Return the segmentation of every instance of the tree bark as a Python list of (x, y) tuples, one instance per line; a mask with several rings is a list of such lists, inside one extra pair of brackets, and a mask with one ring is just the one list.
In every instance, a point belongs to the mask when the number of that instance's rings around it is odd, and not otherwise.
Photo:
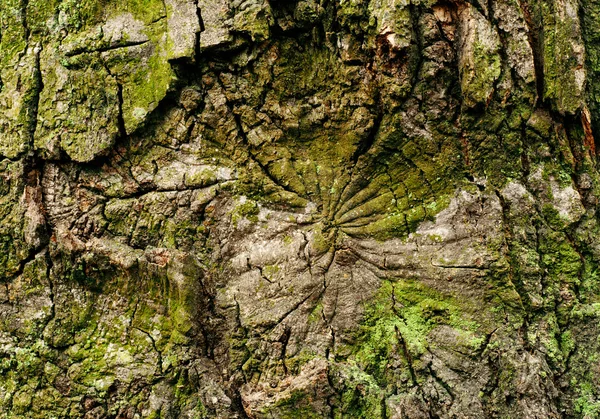
[(0, 19), (0, 418), (600, 418), (600, 289), (598, 284), (600, 176), (595, 137), (600, 128), (600, 4), (591, 0), (243, 0), (1, 0)]

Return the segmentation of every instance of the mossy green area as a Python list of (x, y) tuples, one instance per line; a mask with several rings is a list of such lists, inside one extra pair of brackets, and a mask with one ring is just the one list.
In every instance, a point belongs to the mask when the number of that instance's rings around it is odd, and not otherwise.
[[(50, 155), (58, 153), (56, 142), (60, 138), (60, 146), (75, 161), (90, 161), (113, 145), (122, 128), (128, 134), (138, 129), (164, 98), (176, 79), (174, 71), (169, 62), (167, 12), (163, 1), (133, 0), (127, 2), (103, 1), (66, 2), (44, 4), (47, 16), (35, 16), (41, 20), (53, 23), (40, 28), (37, 41), (42, 52), (38, 64), (43, 90), (35, 92), (39, 99), (38, 120), (35, 136), (35, 147)], [(95, 131), (94, 137), (86, 130), (90, 128)]]
[(25, 186), (21, 178), (24, 170), (24, 166), (22, 161), (13, 162), (7, 159), (0, 162), (0, 170), (2, 174), (0, 179), (0, 219), (4, 220), (0, 225), (0, 278), (13, 278), (19, 271), (21, 267), (21, 261), (26, 258), (33, 250), (32, 244), (28, 243), (24, 239), (24, 231), (27, 227), (27, 223), (24, 219), (24, 208), (19, 204), (19, 200), (24, 192)]
[(130, 13), (135, 17), (150, 25), (166, 15), (166, 9), (163, 1), (151, 0), (128, 0), (124, 1), (106, 0), (84, 0), (80, 1), (68, 0), (64, 0), (56, 6), (59, 11), (64, 13), (67, 17), (67, 23), (71, 30), (80, 31), (103, 22), (112, 15), (123, 13)]
[(253, 201), (247, 201), (235, 207), (231, 215), (232, 223), (236, 226), (241, 219), (245, 219), (253, 223), (258, 222), (258, 216), (260, 209), (257, 203)]
[(322, 417), (319, 413), (315, 412), (311, 405), (311, 395), (301, 391), (297, 391), (291, 393), (290, 397), (277, 402), (274, 406), (278, 413), (283, 417), (291, 419), (300, 419), (304, 418), (311, 419), (317, 419)]
[(385, 393), (371, 375), (355, 365), (351, 364), (347, 365), (334, 365), (331, 372), (333, 381), (339, 380), (338, 394), (335, 399), (332, 411), (334, 418), (377, 418), (382, 416), (385, 412), (384, 405)]
[[(433, 121), (435, 135), (433, 139), (404, 132), (402, 116), (379, 110), (375, 104), (380, 89), (389, 89), (373, 79), (362, 80), (363, 75), (356, 66), (339, 66), (339, 58), (328, 48), (292, 39), (284, 39), (255, 60), (253, 73), (223, 71), (219, 76), (230, 109), (237, 115), (237, 129), (242, 131), (245, 138), (229, 158), (247, 162), (249, 155), (254, 161), (242, 175), (239, 191), (256, 199), (276, 205), (303, 206), (310, 201), (317, 203), (322, 217), (351, 236), (374, 237), (382, 240), (394, 237), (404, 237), (425, 220), (431, 220), (448, 205), (450, 196), (463, 181), (461, 144), (449, 134), (455, 129), (442, 121)], [(260, 120), (277, 113), (272, 104), (278, 102), (292, 107), (295, 119), (272, 128), (255, 127)], [(260, 85), (241, 102), (234, 92), (238, 85)], [(210, 131), (209, 140), (222, 145), (227, 152), (226, 132)], [(294, 105), (298, 100), (313, 101), (312, 107)], [(268, 61), (270, 54), (276, 54), (279, 58), (275, 63)], [(350, 95), (357, 98), (353, 103), (346, 103)]]
[[(600, 22), (600, 5), (593, 1), (586, 0), (581, 4), (585, 11), (581, 24), (584, 40), (586, 47), (586, 68), (589, 73), (588, 82), (588, 101), (591, 111), (596, 114), (600, 109), (600, 79), (600, 32), (598, 23)], [(591, 122), (595, 132), (599, 132), (600, 124), (597, 118), (592, 118)]]
[(581, 67), (584, 63), (581, 52), (574, 49), (574, 45), (581, 42), (581, 33), (579, 29), (579, 20), (572, 14), (561, 10), (561, 6), (552, 2), (545, 2), (541, 1), (537, 3), (540, 8), (542, 24), (547, 29), (544, 34), (544, 47), (543, 51), (545, 80), (544, 85), (544, 98), (552, 99), (554, 105), (559, 112), (574, 113), (581, 107), (585, 90), (583, 83), (584, 78)]
[[(84, 396), (93, 400), (103, 400), (121, 383), (138, 383), (140, 390), (137, 394), (122, 395), (124, 402), (137, 405), (150, 415), (161, 415), (148, 404), (149, 395), (157, 390), (155, 384), (163, 379), (173, 383), (174, 398), (179, 409), (185, 406), (200, 417), (209, 417), (195, 390), (197, 378), (189, 378), (189, 372), (181, 367), (192, 354), (186, 350), (195, 331), (191, 330), (192, 319), (198, 311), (197, 283), (180, 283), (170, 276), (179, 268), (170, 265), (162, 271), (136, 271), (136, 276), (145, 278), (143, 282), (131, 283), (129, 276), (107, 271), (103, 257), (93, 257), (86, 264), (78, 267), (69, 265), (68, 258), (54, 264), (50, 279), (61, 284), (54, 292), (65, 292), (69, 298), (46, 300), (46, 307), (35, 307), (40, 313), (28, 308), (21, 314), (22, 319), (8, 318), (4, 328), (14, 322), (24, 321), (32, 316), (32, 324), (27, 328), (19, 326), (20, 342), (27, 347), (9, 345), (3, 347), (1, 366), (3, 378), (2, 405), (16, 416), (26, 414), (32, 418), (83, 416), (82, 401)], [(45, 284), (36, 284), (48, 268), (43, 257), (26, 267), (20, 285), (23, 295), (55, 298), (44, 293)], [(186, 262), (183, 275), (194, 278), (192, 263)], [(116, 416), (121, 406), (115, 405), (103, 411)], [(73, 396), (65, 398), (67, 384)], [(63, 277), (65, 271), (71, 272), (73, 279)], [(113, 312), (107, 315), (109, 306)]]
[[(373, 300), (366, 305), (364, 317), (353, 352), (352, 358), (360, 369), (371, 376), (383, 388), (389, 391), (402, 382), (406, 383), (411, 380), (411, 369), (419, 369), (420, 358), (428, 349), (431, 344), (427, 337), (435, 327), (448, 326), (455, 330), (455, 346), (476, 351), (484, 341), (484, 336), (478, 323), (472, 319), (472, 307), (467, 307), (455, 297), (445, 295), (414, 280), (384, 281)], [(392, 362), (400, 359), (400, 364)]]
[(59, 12), (66, 14), (66, 22), (70, 30), (78, 31), (95, 24), (99, 23), (103, 20), (105, 7), (110, 4), (110, 0), (97, 0), (99, 1), (89, 0), (77, 1), (71, 0), (67, 0), (59, 3), (57, 7)]

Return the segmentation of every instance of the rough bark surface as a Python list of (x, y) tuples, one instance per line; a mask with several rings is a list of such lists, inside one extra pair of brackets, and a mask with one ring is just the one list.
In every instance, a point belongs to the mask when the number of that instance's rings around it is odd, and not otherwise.
[(0, 0), (0, 418), (600, 418), (600, 219), (597, 213), (600, 183), (594, 134), (600, 130), (600, 3), (588, 0)]

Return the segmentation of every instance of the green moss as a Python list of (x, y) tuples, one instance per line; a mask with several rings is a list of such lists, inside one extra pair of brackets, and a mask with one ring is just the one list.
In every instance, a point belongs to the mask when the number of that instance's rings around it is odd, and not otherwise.
[(323, 318), (323, 305), (322, 301), (319, 301), (318, 303), (311, 312), (308, 317), (308, 324), (312, 324), (320, 322)]
[(198, 173), (194, 173), (192, 174), (186, 173), (185, 182), (186, 187), (191, 188), (195, 188), (204, 187), (216, 184), (218, 182), (217, 175), (214, 170), (206, 169)]
[(331, 249), (334, 244), (332, 240), (332, 236), (321, 230), (319, 226), (312, 231), (310, 246), (314, 249), (316, 254), (322, 254), (327, 252)]
[[(586, 68), (588, 72), (587, 82), (589, 86), (589, 90), (588, 101), (592, 114), (597, 113), (600, 108), (600, 12), (600, 4), (593, 0), (584, 0), (581, 7), (586, 11), (582, 16), (583, 20), (581, 23), (585, 43), (587, 63)], [(598, 118), (592, 118), (594, 132), (598, 132), (600, 128)]]
[(312, 360), (319, 357), (318, 355), (308, 349), (304, 348), (299, 353), (291, 357), (285, 359), (285, 363), (289, 372), (292, 374), (300, 374), (302, 367)]
[(112, 1), (110, 0), (63, 0), (58, 6), (58, 10), (62, 12), (66, 15), (66, 21), (68, 29), (72, 31), (78, 31), (97, 23), (102, 19), (104, 7)]
[(584, 90), (583, 80), (584, 75), (580, 74), (581, 82), (579, 82), (577, 72), (582, 72), (583, 56), (574, 46), (581, 43), (581, 35), (577, 16), (559, 8), (567, 8), (566, 3), (540, 2), (542, 19), (542, 23), (545, 29), (543, 38), (544, 80), (544, 98), (551, 99), (555, 109), (562, 113), (574, 113), (582, 106)]
[[(501, 74), (501, 59), (497, 48), (490, 48), (488, 45), (476, 40), (473, 44), (473, 53), (471, 67), (462, 69), (462, 77), (461, 88), (465, 101), (468, 105), (472, 106), (478, 103), (486, 103), (489, 99), (490, 95), (494, 92), (494, 84)], [(492, 36), (491, 33), (487, 34), (478, 34), (478, 36)], [(487, 40), (488, 44), (491, 41)]]
[(579, 275), (582, 268), (582, 262), (581, 257), (572, 244), (565, 240), (563, 235), (558, 234), (551, 234), (541, 242), (540, 249), (543, 264), (548, 270), (550, 277), (558, 284), (572, 284), (579, 285), (580, 280)]
[(594, 386), (590, 382), (585, 382), (578, 385), (577, 391), (580, 396), (575, 400), (574, 405), (575, 412), (579, 413), (583, 417), (589, 417), (591, 418), (600, 416), (600, 402), (597, 397), (594, 390)]
[(270, 31), (270, 27), (274, 22), (271, 10), (268, 3), (263, 3), (258, 2), (246, 4), (244, 8), (235, 14), (233, 20), (233, 26), (235, 30), (249, 35), (253, 41), (260, 42), (269, 38)]
[(258, 223), (258, 215), (260, 211), (260, 207), (256, 201), (247, 200), (242, 203), (236, 206), (232, 212), (231, 217), (232, 223), (236, 226), (241, 219), (246, 219), (253, 223)]
[(269, 279), (273, 279), (275, 276), (280, 270), (279, 266), (277, 265), (265, 265), (262, 270), (264, 275)]
[(318, 419), (323, 417), (320, 413), (315, 411), (311, 404), (314, 398), (313, 395), (300, 390), (296, 390), (287, 398), (277, 401), (271, 410), (276, 411), (278, 416), (283, 419)]
[(148, 114), (154, 110), (165, 96), (175, 78), (175, 74), (168, 61), (163, 38), (166, 36), (166, 26), (156, 28), (150, 27), (147, 34), (152, 43), (143, 45), (141, 53), (126, 55), (116, 49), (105, 57), (107, 65), (123, 86), (123, 115), (126, 131), (130, 133), (136, 130), (145, 120)]
[(544, 217), (548, 224), (555, 228), (559, 229), (563, 228), (566, 220), (561, 217), (559, 213), (552, 204), (548, 203), (543, 205), (542, 210)]
[(161, 0), (127, 0), (123, 3), (115, 2), (121, 10), (128, 11), (132, 13), (137, 18), (141, 19), (147, 24), (151, 24), (160, 18), (166, 16), (165, 2)]
[(342, 0), (338, 3), (340, 8), (339, 13), (341, 17), (352, 18), (357, 19), (363, 17), (366, 11), (367, 2), (363, 0)]
[(360, 369), (357, 365), (352, 363), (348, 364), (332, 364), (331, 379), (337, 391), (337, 395), (334, 399), (333, 408), (333, 417), (337, 419), (348, 418), (378, 418), (383, 417), (383, 404), (382, 402), (385, 397), (385, 393), (378, 385), (374, 378)]
[[(0, 155), (14, 159), (25, 152), (30, 148), (32, 137), (36, 124), (36, 117), (37, 99), (41, 86), (39, 82), (39, 68), (37, 64), (37, 52), (30, 46), (41, 41), (41, 37), (48, 29), (30, 17), (30, 13), (37, 17), (46, 19), (50, 17), (44, 12), (54, 3), (53, 1), (43, 2), (31, 1), (27, 3), (21, 1), (9, 0), (0, 4), (0, 30), (2, 34), (0, 41), (0, 122), (3, 134), (0, 140)], [(23, 26), (22, 19), (27, 18), (27, 28)], [(38, 8), (41, 15), (37, 16)]]
[[(354, 350), (354, 358), (359, 366), (366, 372), (371, 375), (382, 385), (392, 384), (397, 378), (392, 378), (395, 372), (389, 369), (390, 360), (399, 356), (405, 359), (404, 346), (414, 361), (425, 352), (428, 345), (428, 335), (438, 325), (447, 325), (456, 330), (461, 338), (457, 345), (476, 349), (483, 340), (477, 332), (479, 326), (465, 314), (465, 308), (454, 298), (440, 293), (412, 280), (401, 280), (397, 282), (385, 281), (374, 299), (365, 306), (365, 315)], [(405, 380), (410, 377), (407, 363), (411, 360), (404, 359), (404, 368), (401, 372)]]
[(192, 249), (195, 243), (202, 235), (198, 225), (194, 222), (187, 220), (182, 221), (170, 219), (167, 219), (163, 226), (163, 234), (162, 243), (163, 247), (182, 250), (187, 249)]

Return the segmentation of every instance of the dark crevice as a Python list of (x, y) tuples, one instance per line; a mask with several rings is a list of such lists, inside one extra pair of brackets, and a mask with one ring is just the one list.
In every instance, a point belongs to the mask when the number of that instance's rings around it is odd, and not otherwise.
[(538, 96), (537, 101), (538, 107), (544, 102), (544, 84), (545, 86), (544, 70), (543, 39), (544, 35), (542, 27), (537, 20), (540, 19), (540, 13), (533, 10), (530, 1), (536, 2), (539, 0), (519, 0), (519, 4), (523, 13), (528, 30), (527, 34), (534, 61), (534, 66), (537, 95)]
[(518, 294), (519, 294), (521, 303), (528, 313), (531, 305), (530, 299), (527, 294), (516, 270), (518, 262), (514, 260), (513, 249), (513, 235), (511, 231), (510, 212), (510, 205), (498, 190), (494, 190), (502, 209), (502, 222), (504, 237), (504, 255), (508, 261), (509, 273), (509, 278), (515, 287)]
[(50, 238), (48, 229), (49, 225), (44, 204), (44, 193), (42, 185), (42, 175), (44, 171), (45, 162), (34, 156), (28, 156), (24, 162), (24, 189), (23, 193), (25, 198), (24, 203), (27, 207), (33, 205), (37, 207), (37, 212), (44, 217), (43, 224), (39, 225), (35, 232), (35, 238), (40, 242), (30, 248), (26, 257), (20, 261), (19, 265), (16, 271), (7, 278), (5, 278), (5, 282), (10, 282), (22, 275), (27, 265), (32, 262), (41, 254), (48, 251), (48, 245)]
[(35, 48), (35, 67), (33, 76), (34, 78), (34, 83), (32, 87), (33, 91), (32, 99), (28, 105), (30, 113), (30, 124), (29, 128), (30, 134), (30, 144), (33, 144), (34, 137), (38, 121), (38, 112), (40, 96), (43, 89), (43, 84), (40, 61), (40, 56), (42, 49), (41, 44)]
[(200, 27), (200, 31), (196, 33), (196, 37), (194, 46), (195, 48), (194, 57), (195, 61), (199, 61), (202, 53), (201, 48), (201, 33), (206, 30), (202, 16), (202, 12), (199, 6), (199, 0), (195, 0), (194, 3), (196, 9), (196, 13), (198, 21)]
[(397, 326), (395, 324), (395, 330), (398, 341), (402, 349), (402, 352), (408, 367), (412, 383), (412, 385), (416, 387), (418, 386), (418, 382), (415, 370), (413, 364), (414, 363), (405, 340)]
[(421, 16), (420, 9), (414, 3), (410, 2), (408, 8), (411, 18), (413, 39), (410, 43), (414, 42), (412, 54), (417, 63), (410, 63), (413, 69), (410, 93), (405, 97), (412, 98), (415, 96), (416, 89), (420, 86), (420, 78), (424, 63), (424, 58), (423, 53), (425, 46), (419, 22)]
[(157, 356), (157, 364), (159, 376), (163, 376), (163, 366), (162, 353), (158, 348), (155, 340), (153, 336), (147, 331), (136, 326), (133, 326), (133, 328), (139, 331), (148, 337), (152, 345), (153, 350), (156, 352)]
[[(417, 376), (413, 365), (414, 365), (413, 359), (406, 342), (404, 338), (397, 325), (394, 325), (395, 334), (402, 350), (402, 353), (406, 363), (409, 370), (411, 380), (413, 387), (419, 387)], [(396, 316), (406, 325), (406, 320), (403, 315), (399, 312), (397, 308), (397, 304), (395, 294), (395, 287), (393, 282), (391, 282), (392, 286), (392, 291), (391, 295), (392, 301), (392, 310)]]
[(72, 50), (65, 53), (65, 57), (75, 57), (78, 55), (83, 54), (100, 53), (110, 51), (137, 46), (143, 45), (149, 43), (149, 40), (142, 41), (133, 41), (121, 43), (114, 45), (109, 45), (97, 48), (91, 49), (84, 49), (86, 48), (76, 49)]
[(118, 109), (117, 122), (118, 126), (119, 134), (121, 138), (127, 138), (127, 132), (124, 118), (123, 113), (123, 106), (124, 102), (123, 95), (123, 87), (121, 83), (117, 83), (117, 87)]
[(240, 138), (243, 142), (248, 152), (248, 156), (261, 170), (273, 184), (279, 187), (285, 191), (295, 195), (300, 196), (297, 192), (287, 187), (280, 182), (277, 178), (273, 176), (270, 170), (258, 160), (254, 154), (250, 150), (250, 144), (245, 133), (240, 116), (235, 113), (230, 107), (231, 113), (235, 121)]
[(452, 401), (453, 402), (454, 402), (456, 395), (455, 397), (454, 391), (453, 391), (451, 386), (442, 379), (439, 376), (435, 370), (431, 365), (428, 365), (428, 369), (431, 376), (447, 393), (450, 397)]
[(495, 1), (493, 0), (487, 0), (488, 20), (492, 23), (494, 23), (495, 19), (495, 15), (494, 10)]
[(280, 325), (283, 321), (302, 306), (305, 302), (309, 300), (309, 298), (315, 295), (315, 291), (312, 291), (305, 297), (300, 300), (284, 313), (277, 319), (271, 322), (267, 326), (267, 330), (273, 330), (276, 326)]
[(27, 9), (29, 5), (29, 0), (20, 0), (21, 20), (22, 25), (24, 30), (25, 37), (27, 41), (27, 48), (29, 45), (30, 31), (27, 18), (28, 16)]
[(353, 166), (357, 164), (360, 157), (367, 154), (375, 142), (380, 131), (381, 127), (382, 120), (384, 116), (383, 111), (378, 111), (373, 121), (373, 125), (368, 134), (358, 145), (356, 150), (352, 157)]
[(280, 360), (282, 364), (284, 373), (286, 376), (288, 373), (288, 369), (286, 363), (286, 355), (288, 343), (289, 343), (292, 331), (290, 327), (285, 327), (284, 332), (280, 340), (280, 341), (282, 345), (280, 356)]
[(490, 17), (488, 13), (484, 8), (480, 2), (479, 0), (466, 0), (466, 2), (472, 6), (477, 12), (490, 21)]

